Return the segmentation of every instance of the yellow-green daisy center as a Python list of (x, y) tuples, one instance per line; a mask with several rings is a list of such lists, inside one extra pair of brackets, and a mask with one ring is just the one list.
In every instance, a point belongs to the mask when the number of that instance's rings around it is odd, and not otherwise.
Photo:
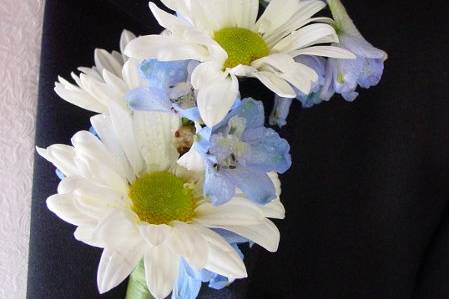
[(250, 65), (253, 61), (266, 56), (269, 54), (269, 49), (266, 43), (260, 34), (244, 28), (232, 27), (224, 28), (214, 33), (214, 40), (227, 52), (228, 56), (224, 66), (226, 68), (232, 68), (241, 64), (244, 65)]
[(175, 220), (186, 222), (190, 220), (194, 217), (194, 212), (196, 205), (196, 200), (192, 189), (186, 185), (186, 180), (168, 172), (152, 172), (139, 177), (129, 188), (129, 196), (132, 201), (132, 209), (138, 216), (140, 220), (153, 224), (167, 224)]

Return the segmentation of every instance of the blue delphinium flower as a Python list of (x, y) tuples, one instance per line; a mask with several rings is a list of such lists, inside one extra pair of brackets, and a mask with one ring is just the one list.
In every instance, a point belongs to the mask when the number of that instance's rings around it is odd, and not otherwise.
[(292, 103), (294, 99), (288, 98), (284, 98), (277, 95), (275, 95), (273, 108), (269, 118), (269, 124), (272, 126), (277, 126), (281, 128), (287, 124), (287, 120), (286, 120), (289, 114)]
[(187, 118), (193, 121), (199, 121), (200, 118), (195, 99), (195, 92), (190, 82), (190, 76), (198, 62), (190, 60), (176, 61), (160, 61), (152, 59), (143, 62), (140, 66), (140, 73), (142, 77), (148, 84), (147, 86), (130, 91), (128, 95), (128, 99), (130, 107), (135, 110), (154, 111), (174, 111)]
[[(295, 61), (303, 64), (309, 67), (316, 72), (318, 76), (318, 80), (313, 83), (309, 94), (305, 94), (299, 90), (295, 88), (295, 91), (297, 95), (296, 99), (299, 100), (304, 108), (309, 108), (322, 102), (321, 91), (323, 85), (326, 79), (325, 77), (326, 59), (322, 57), (306, 55), (302, 55), (295, 58)], [(270, 125), (275, 125), (282, 127), (286, 124), (286, 120), (288, 116), (291, 104), (293, 99), (285, 98), (275, 95), (275, 99), (273, 109), (269, 119)]]
[[(334, 19), (333, 25), (339, 37), (339, 43), (333, 45), (348, 50), (356, 55), (356, 59), (351, 59), (325, 58), (314, 56), (298, 56), (294, 60), (308, 66), (317, 73), (318, 79), (312, 87), (311, 93), (307, 95), (296, 89), (297, 98), (305, 109), (325, 101), (329, 101), (335, 93), (340, 94), (346, 101), (353, 102), (358, 96), (357, 87), (369, 88), (378, 84), (382, 76), (384, 68), (384, 62), (388, 57), (387, 53), (382, 50), (376, 48), (367, 41), (363, 37), (354, 24), (340, 0), (327, 0)], [(270, 119), (270, 124), (282, 127), (286, 124), (286, 119), (289, 113), (291, 103), (291, 99), (276, 97), (275, 104)]]
[(205, 195), (209, 197), (213, 203), (217, 205), (222, 204), (230, 200), (235, 193), (236, 186), (250, 199), (261, 204), (267, 204), (276, 197), (275, 188), (267, 173), (274, 171), (282, 174), (289, 169), (291, 165), (290, 148), (288, 142), (280, 137), (274, 130), (264, 127), (264, 108), (261, 102), (249, 98), (241, 101), (239, 105), (233, 109), (223, 121), (213, 128), (204, 128), (198, 133), (199, 139), (195, 146), (206, 158)]
[(320, 103), (324, 100), (321, 96), (321, 88), (325, 82), (326, 79), (325, 74), (326, 68), (326, 64), (327, 60), (322, 57), (306, 55), (302, 55), (295, 58), (295, 62), (296, 61), (305, 65), (309, 67), (315, 71), (318, 76), (318, 80), (313, 83), (311, 90), (309, 94), (305, 94), (298, 90), (296, 90), (297, 98), (301, 103), (304, 108), (309, 108), (315, 105)]
[(334, 20), (334, 26), (339, 37), (339, 47), (346, 49), (354, 53), (358, 57), (354, 60), (346, 60), (330, 58), (326, 68), (326, 80), (321, 93), (321, 98), (326, 99), (330, 98), (334, 92), (341, 94), (346, 101), (354, 101), (358, 95), (356, 91), (357, 86), (364, 88), (369, 88), (378, 84), (382, 76), (384, 68), (384, 62), (388, 57), (387, 53), (382, 50), (376, 48), (365, 39), (358, 30), (349, 16), (345, 8), (339, 0), (327, 0)]

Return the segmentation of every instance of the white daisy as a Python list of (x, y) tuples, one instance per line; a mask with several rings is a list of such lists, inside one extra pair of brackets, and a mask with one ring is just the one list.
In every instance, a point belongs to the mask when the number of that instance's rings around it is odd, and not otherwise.
[(103, 49), (96, 49), (94, 54), (95, 66), (90, 68), (86, 67), (79, 67), (80, 75), (71, 74), (75, 84), (69, 82), (60, 76), (59, 81), (55, 83), (55, 91), (60, 97), (69, 102), (84, 109), (99, 113), (107, 113), (109, 105), (113, 103), (117, 104), (124, 108), (128, 107), (126, 96), (130, 90), (143, 86), (145, 83), (140, 77), (138, 69), (139, 65), (138, 61), (134, 59), (130, 59), (122, 53), (127, 44), (136, 37), (134, 34), (128, 31), (124, 30), (121, 36), (120, 45), (121, 53), (114, 51), (110, 53)]
[[(45, 149), (38, 148), (39, 154), (54, 164), (65, 176), (58, 187), (58, 193), (47, 199), (48, 208), (62, 219), (76, 226), (75, 238), (89, 245), (104, 248), (99, 265), (97, 280), (99, 291), (103, 293), (118, 285), (132, 272), (140, 260), (144, 261), (146, 282), (151, 294), (157, 298), (165, 298), (173, 289), (178, 272), (181, 257), (194, 269), (205, 269), (227, 277), (231, 280), (246, 277), (246, 270), (242, 261), (235, 251), (213, 228), (219, 228), (233, 232), (258, 244), (270, 251), (276, 251), (279, 243), (279, 231), (268, 218), (284, 218), (284, 208), (278, 199), (263, 207), (249, 202), (240, 192), (227, 204), (215, 208), (203, 195), (203, 173), (189, 171), (176, 164), (178, 157), (173, 140), (175, 131), (180, 127), (180, 120), (175, 114), (152, 112), (139, 112), (133, 117), (119, 105), (111, 104), (108, 113), (94, 116), (91, 120), (99, 138), (86, 131), (79, 132), (72, 139), (73, 146), (53, 145)], [(276, 174), (271, 174), (272, 179), (280, 194), (280, 184)]]
[(161, 0), (167, 7), (176, 12), (176, 17), (160, 9), (150, 1), (150, 8), (160, 25), (167, 29), (169, 34), (144, 36), (131, 41), (125, 50), (126, 55), (139, 59), (156, 58), (160, 60), (177, 60), (192, 59), (202, 62), (192, 73), (192, 84), (198, 91), (197, 104), (204, 122), (209, 126), (213, 126), (223, 119), (235, 101), (239, 90), (237, 77), (255, 77), (278, 95), (287, 98), (296, 98), (294, 86), (307, 95), (310, 91), (312, 83), (317, 80), (317, 74), (310, 68), (293, 60), (297, 55), (314, 55), (341, 58), (355, 58), (351, 52), (330, 46), (313, 46), (319, 44), (339, 42), (334, 29), (328, 24), (331, 20), (327, 18), (311, 17), (326, 6), (325, 2), (317, 0), (272, 0), (260, 18), (258, 18), (259, 0)]

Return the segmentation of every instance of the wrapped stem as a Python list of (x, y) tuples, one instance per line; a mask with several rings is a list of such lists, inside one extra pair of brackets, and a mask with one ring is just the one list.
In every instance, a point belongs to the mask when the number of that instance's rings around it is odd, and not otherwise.
[(151, 295), (147, 287), (145, 277), (145, 273), (143, 259), (137, 266), (131, 274), (128, 281), (128, 285), (125, 299), (155, 299)]

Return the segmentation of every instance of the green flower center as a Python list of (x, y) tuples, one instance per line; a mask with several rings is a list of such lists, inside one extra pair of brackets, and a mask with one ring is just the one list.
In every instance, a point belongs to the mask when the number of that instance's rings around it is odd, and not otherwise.
[(196, 199), (193, 193), (193, 189), (187, 186), (185, 179), (176, 176), (168, 172), (152, 172), (144, 175), (138, 178), (129, 188), (129, 196), (132, 201), (132, 209), (138, 216), (140, 220), (153, 224), (167, 224), (175, 220), (186, 222), (190, 220), (194, 217), (196, 204)]
[(232, 68), (241, 64), (244, 65), (250, 65), (253, 61), (266, 56), (269, 54), (269, 49), (266, 43), (260, 34), (254, 32), (244, 28), (233, 27), (231, 28), (224, 28), (214, 33), (214, 40), (227, 52), (228, 56), (224, 66), (226, 68)]

